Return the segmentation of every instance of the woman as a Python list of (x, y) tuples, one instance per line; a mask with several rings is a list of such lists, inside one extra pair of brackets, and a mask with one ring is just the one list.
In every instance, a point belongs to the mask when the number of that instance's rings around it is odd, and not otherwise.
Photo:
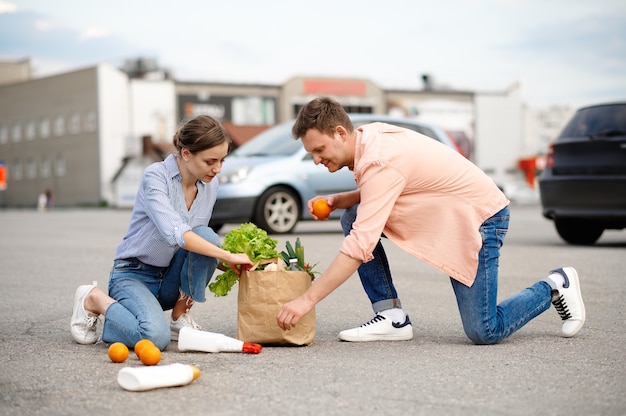
[[(71, 333), (77, 343), (92, 344), (97, 341), (96, 327), (99, 315), (105, 315), (102, 338), (105, 343), (122, 342), (132, 348), (140, 339), (150, 339), (163, 351), (171, 340), (177, 340), (180, 329), (184, 327), (200, 328), (188, 312), (195, 301), (204, 302), (206, 286), (221, 259), (235, 270), (251, 267), (252, 263), (246, 254), (234, 254), (221, 249), (218, 235), (207, 225), (215, 203), (218, 183), (215, 179), (230, 148), (231, 141), (223, 126), (212, 117), (203, 115), (190, 120), (179, 129), (173, 140), (177, 150), (176, 154), (169, 155), (163, 162), (154, 163), (146, 168), (136, 199), (128, 231), (117, 249), (109, 281), (109, 295), (105, 294), (96, 283), (77, 288), (71, 324)], [(172, 309), (169, 323), (163, 311)]]

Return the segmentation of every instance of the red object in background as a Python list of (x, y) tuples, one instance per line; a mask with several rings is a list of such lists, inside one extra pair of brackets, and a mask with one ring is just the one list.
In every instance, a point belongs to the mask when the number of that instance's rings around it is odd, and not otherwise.
[(2, 162), (0, 162), (0, 190), (5, 190), (7, 186), (6, 167), (4, 163)]
[(305, 94), (330, 95), (336, 95), (343, 96), (347, 95), (366, 96), (367, 90), (367, 86), (366, 82), (357, 80), (344, 80), (322, 79), (304, 79), (302, 91)]
[(537, 165), (535, 156), (527, 158), (521, 159), (518, 162), (518, 166), (525, 174), (526, 181), (529, 186), (533, 188), (535, 187), (535, 181)]

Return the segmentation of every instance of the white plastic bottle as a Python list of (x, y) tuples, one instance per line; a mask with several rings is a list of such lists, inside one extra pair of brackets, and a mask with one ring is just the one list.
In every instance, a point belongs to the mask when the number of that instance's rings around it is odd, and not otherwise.
[(241, 352), (257, 354), (261, 352), (262, 345), (246, 342), (218, 333), (198, 330), (187, 327), (183, 327), (179, 332), (178, 347), (179, 351), (199, 351), (212, 353), (223, 352)]
[(136, 367), (126, 367), (120, 370), (118, 374), (118, 383), (123, 389), (131, 391), (142, 391), (159, 388), (168, 387), (180, 386), (188, 384), (197, 379), (200, 375), (200, 369), (194, 366), (177, 363), (174, 364), (154, 366)]

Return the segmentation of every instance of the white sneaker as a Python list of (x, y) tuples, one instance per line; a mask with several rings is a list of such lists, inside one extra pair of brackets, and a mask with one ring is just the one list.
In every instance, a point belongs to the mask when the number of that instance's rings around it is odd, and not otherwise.
[(385, 317), (377, 314), (373, 319), (356, 328), (345, 330), (339, 333), (338, 338), (344, 341), (360, 342), (367, 341), (390, 341), (409, 340), (413, 339), (412, 325), (407, 314), (404, 323), (396, 323)]
[(97, 285), (97, 281), (94, 281), (92, 285), (83, 285), (78, 287), (75, 293), (74, 307), (70, 327), (71, 333), (75, 341), (80, 344), (92, 344), (96, 343), (98, 339), (97, 332), (97, 323), (100, 315), (85, 310), (84, 305), (85, 298)]
[(180, 329), (187, 327), (197, 330), (201, 330), (201, 326), (195, 322), (191, 315), (187, 312), (180, 315), (178, 319), (175, 321), (170, 317), (171, 341), (178, 341)]
[(572, 267), (566, 267), (560, 269), (551, 271), (550, 273), (557, 273), (562, 275), (565, 281), (564, 288), (552, 291), (552, 303), (563, 321), (561, 331), (562, 337), (572, 337), (581, 329), (585, 321), (586, 317), (585, 309), (580, 289), (579, 279), (576, 270)]

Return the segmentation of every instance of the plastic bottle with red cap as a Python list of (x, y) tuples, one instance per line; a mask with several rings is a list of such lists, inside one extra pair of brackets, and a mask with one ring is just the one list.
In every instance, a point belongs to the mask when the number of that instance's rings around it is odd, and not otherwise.
[(223, 352), (239, 352), (257, 354), (262, 351), (262, 345), (243, 341), (218, 333), (203, 331), (186, 327), (181, 329), (179, 333), (178, 346), (178, 351), (197, 351), (214, 353)]

